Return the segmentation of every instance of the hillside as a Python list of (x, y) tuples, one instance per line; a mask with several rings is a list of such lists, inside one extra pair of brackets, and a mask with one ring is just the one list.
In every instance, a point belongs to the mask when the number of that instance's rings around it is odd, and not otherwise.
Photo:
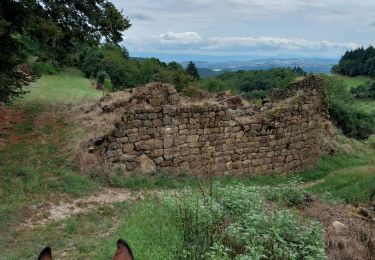
[[(246, 61), (205, 61), (193, 61), (198, 67), (203, 69), (218, 70), (230, 71), (247, 70), (268, 70), (273, 68), (300, 67), (305, 71), (309, 73), (330, 73), (332, 67), (337, 63), (337, 59), (330, 59), (308, 58), (294, 58), (284, 59), (270, 58), (268, 59), (257, 59)], [(186, 66), (187, 62), (180, 63), (184, 66)]]
[[(161, 172), (143, 175), (124, 175), (120, 170), (81, 172), (74, 156), (76, 147), (71, 145), (82, 140), (77, 134), (80, 125), (71, 121), (72, 111), (90, 99), (95, 102), (103, 93), (91, 87), (91, 83), (74, 70), (68, 70), (57, 76), (43, 76), (30, 88), (31, 92), (13, 106), (7, 108), (12, 118), (8, 127), (0, 130), (5, 144), (0, 153), (1, 160), (0, 213), (1, 218), (0, 259), (27, 259), (34, 258), (43, 245), (50, 244), (54, 249), (54, 255), (60, 258), (78, 259), (83, 257), (90, 259), (108, 259), (113, 253), (115, 241), (120, 237), (126, 237), (138, 259), (174, 259), (192, 240), (186, 238), (191, 237), (196, 244), (189, 254), (216, 253), (204, 241), (210, 239), (189, 225), (193, 225), (201, 230), (206, 230), (224, 238), (223, 230), (219, 229), (202, 219), (195, 223), (196, 218), (209, 212), (217, 224), (227, 222), (203, 203), (208, 197), (228, 215), (233, 216), (231, 227), (246, 220), (242, 218), (243, 214), (263, 217), (254, 219), (256, 235), (266, 238), (274, 235), (260, 228), (263, 224), (271, 227), (279, 237), (288, 238), (290, 229), (299, 239), (295, 245), (315, 243), (310, 253), (315, 259), (323, 257), (324, 245), (319, 235), (321, 229), (308, 219), (319, 221), (327, 232), (326, 243), (333, 244), (348, 241), (343, 251), (331, 246), (325, 253), (332, 259), (349, 254), (355, 249), (355, 254), (365, 256), (371, 253), (364, 243), (357, 239), (357, 232), (368, 232), (366, 218), (360, 215), (361, 207), (356, 206), (369, 204), (375, 181), (374, 168), (374, 151), (364, 143), (346, 138), (336, 132), (331, 144), (336, 154), (324, 156), (315, 169), (285, 176), (258, 176), (199, 178), (184, 173), (172, 174)], [(352, 232), (336, 234), (331, 225), (336, 220), (342, 222)], [(284, 253), (289, 253), (289, 242), (280, 242), (285, 248)], [(233, 248), (226, 240), (221, 240), (224, 247)], [(14, 251), (14, 243), (22, 243), (23, 246)], [(261, 246), (268, 245), (259, 239), (256, 245)], [(234, 205), (250, 205), (236, 209)], [(184, 208), (183, 215), (176, 214)], [(197, 199), (203, 205), (197, 207)], [(301, 219), (299, 214), (309, 217)], [(263, 203), (272, 207), (262, 207)], [(355, 206), (345, 206), (346, 202)]]

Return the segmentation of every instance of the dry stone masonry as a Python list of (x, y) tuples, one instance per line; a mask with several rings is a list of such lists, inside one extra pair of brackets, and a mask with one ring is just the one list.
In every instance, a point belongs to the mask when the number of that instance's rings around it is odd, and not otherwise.
[(313, 167), (322, 152), (322, 140), (323, 128), (328, 116), (323, 80), (315, 76), (310, 76), (305, 79), (293, 84), (286, 91), (273, 91), (263, 106), (248, 105), (240, 101), (234, 105), (230, 98), (194, 102), (177, 94), (174, 87), (158, 83), (149, 84), (135, 91), (127, 103), (122, 105), (127, 107), (126, 111), (111, 133), (104, 138), (104, 142), (97, 147), (105, 161), (110, 163), (121, 164), (130, 172), (146, 172), (161, 169), (176, 171), (187, 171), (193, 174), (222, 174), (227, 172), (237, 174), (262, 174), (296, 172)]

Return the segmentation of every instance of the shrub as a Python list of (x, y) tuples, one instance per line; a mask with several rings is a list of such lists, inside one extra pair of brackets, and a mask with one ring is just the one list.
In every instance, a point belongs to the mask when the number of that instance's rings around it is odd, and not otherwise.
[(102, 84), (103, 85), (106, 79), (109, 79), (109, 76), (107, 72), (102, 70), (98, 72), (96, 77), (97, 81), (98, 84)]
[[(325, 259), (324, 245), (321, 226), (315, 222), (304, 219), (288, 210), (281, 210), (267, 211), (265, 205), (264, 188), (256, 187), (246, 187), (242, 185), (221, 186), (214, 184), (210, 195), (189, 194), (182, 198), (167, 197), (164, 202), (176, 209), (178, 222), (182, 230), (184, 243), (187, 249), (182, 257), (192, 259), (315, 259)], [(303, 192), (291, 192), (298, 195), (290, 195), (290, 191), (284, 187), (280, 187), (279, 193), (287, 196), (280, 196), (295, 205), (302, 198)]]
[(359, 108), (355, 105), (355, 101), (353, 96), (349, 92), (343, 82), (332, 77), (324, 76), (327, 86), (326, 90), (329, 106), (329, 112), (331, 119), (337, 127), (339, 127), (343, 132), (347, 136), (359, 139), (365, 139), (369, 137), (373, 132), (373, 128), (375, 124), (374, 120), (374, 116), (368, 112)]
[(231, 87), (223, 81), (218, 79), (212, 78), (207, 78), (209, 79), (202, 80), (200, 84), (200, 87), (205, 90), (211, 92), (219, 92), (229, 90), (231, 89)]
[(371, 135), (368, 139), (368, 143), (369, 143), (371, 147), (375, 149), (375, 135)]
[(375, 99), (375, 82), (374, 82), (369, 81), (364, 84), (357, 87), (351, 89), (351, 93), (357, 98), (366, 98)]
[(182, 89), (182, 92), (185, 96), (194, 97), (198, 96), (199, 92), (199, 90), (198, 86), (194, 84), (189, 84), (191, 85), (188, 85)]
[(300, 182), (297, 180), (292, 180), (285, 184), (280, 185), (274, 188), (266, 187), (265, 193), (267, 199), (271, 201), (274, 201), (280, 204), (287, 206), (293, 206), (300, 205), (304, 204), (306, 200), (310, 197), (310, 194), (304, 189), (300, 187), (299, 186)]
[(247, 93), (247, 98), (250, 99), (262, 99), (266, 98), (266, 97), (268, 93), (268, 91), (264, 90), (254, 90)]
[(59, 72), (58, 68), (55, 65), (50, 62), (36, 62), (32, 64), (32, 68), (35, 73), (42, 75), (54, 75), (59, 73)]
[(109, 92), (113, 91), (113, 86), (111, 80), (109, 78), (105, 78), (103, 85), (104, 85), (104, 89)]

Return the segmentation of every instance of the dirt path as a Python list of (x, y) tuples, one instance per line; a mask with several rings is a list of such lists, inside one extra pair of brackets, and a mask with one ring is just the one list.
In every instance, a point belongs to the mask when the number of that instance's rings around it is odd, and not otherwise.
[(13, 143), (17, 141), (20, 137), (15, 134), (13, 130), (13, 128), (17, 123), (21, 121), (23, 116), (21, 112), (21, 111), (16, 110), (14, 109), (10, 109), (0, 102), (0, 151), (2, 151), (5, 147), (7, 143)]
[(97, 193), (87, 197), (79, 198), (73, 200), (67, 201), (63, 201), (56, 203), (48, 202), (40, 206), (33, 206), (36, 213), (33, 217), (28, 219), (23, 223), (20, 226), (21, 229), (26, 228), (33, 228), (38, 226), (47, 224), (48, 222), (53, 221), (63, 220), (68, 218), (76, 214), (87, 213), (96, 208), (103, 205), (111, 205), (117, 202), (132, 202), (138, 200), (143, 199), (146, 194), (145, 192), (137, 192), (126, 189), (105, 188), (101, 191)]

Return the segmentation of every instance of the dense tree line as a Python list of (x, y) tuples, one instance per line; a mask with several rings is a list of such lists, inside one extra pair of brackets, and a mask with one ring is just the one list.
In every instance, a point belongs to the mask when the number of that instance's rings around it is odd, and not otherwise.
[(276, 88), (285, 88), (296, 78), (296, 74), (289, 68), (274, 68), (276, 69), (253, 71), (245, 71), (227, 72), (223, 74), (217, 76), (216, 78), (225, 82), (233, 86), (242, 92), (247, 92), (255, 90), (270, 90)]
[(226, 72), (215, 77), (202, 80), (200, 84), (202, 88), (213, 92), (227, 90), (234, 92), (243, 93), (244, 91), (249, 99), (261, 99), (265, 97), (270, 90), (277, 88), (281, 89), (285, 88), (299, 76), (306, 75), (306, 73), (300, 68), (296, 67), (294, 68), (276, 68), (268, 70), (242, 71)]
[[(24, 63), (29, 62), (49, 62), (46, 64), (73, 65), (77, 60), (77, 55), (81, 52), (82, 46), (98, 46), (104, 41), (115, 45), (122, 41), (122, 32), (130, 27), (130, 23), (116, 7), (109, 0), (63, 0), (59, 1), (41, 0), (1, 0), (0, 5), (0, 40), (1, 44), (0, 53), (0, 101), (9, 102), (15, 97), (23, 93), (22, 87), (30, 82), (31, 78), (25, 74)], [(40, 63), (37, 67), (44, 67)]]
[(366, 50), (362, 47), (351, 51), (347, 51), (341, 58), (338, 64), (333, 67), (332, 70), (333, 73), (337, 73), (349, 76), (365, 75), (366, 76), (375, 77), (375, 49), (373, 46), (369, 46)]
[(189, 75), (180, 64), (175, 62), (165, 63), (155, 58), (141, 59), (130, 58), (126, 48), (110, 44), (105, 44), (98, 47), (91, 47), (83, 49), (77, 62), (77, 66), (84, 72), (87, 77), (92, 78), (98, 78), (99, 74), (104, 75), (103, 72), (106, 73), (113, 86), (113, 90), (121, 90), (125, 88), (130, 88), (145, 84), (149, 82), (160, 82), (174, 84), (179, 92), (185, 87), (195, 81), (195, 78)]

